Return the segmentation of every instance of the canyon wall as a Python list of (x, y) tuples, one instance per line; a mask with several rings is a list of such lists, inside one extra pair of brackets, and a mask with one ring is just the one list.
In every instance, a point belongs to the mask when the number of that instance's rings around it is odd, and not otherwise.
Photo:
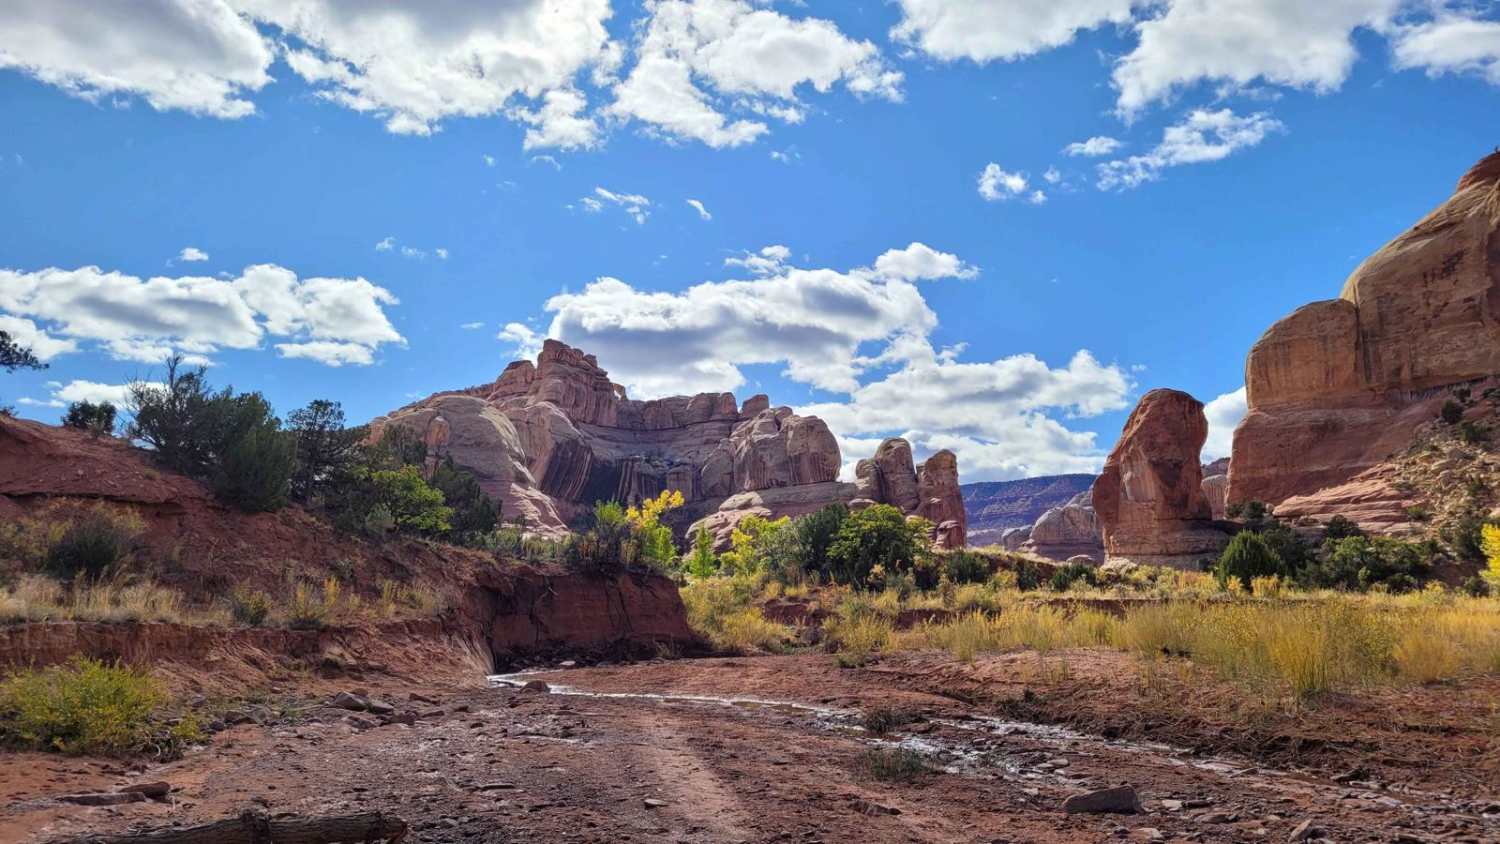
[(1227, 493), (1228, 502), (1265, 501), (1284, 516), (1321, 518), (1353, 510), (1367, 523), (1393, 526), (1405, 520), (1406, 499), (1382, 464), (1409, 447), (1418, 426), (1433, 419), (1455, 388), (1479, 384), (1500, 372), (1500, 155), (1486, 157), (1461, 178), (1453, 194), (1428, 215), (1363, 262), (1345, 281), (1339, 298), (1307, 304), (1273, 325), (1250, 350), (1245, 372), (1249, 411), (1236, 430)]

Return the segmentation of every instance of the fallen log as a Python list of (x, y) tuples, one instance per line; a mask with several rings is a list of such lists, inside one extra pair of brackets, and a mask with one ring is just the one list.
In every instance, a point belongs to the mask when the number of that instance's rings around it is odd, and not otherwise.
[(262, 812), (247, 809), (239, 817), (193, 827), (165, 829), (122, 835), (88, 836), (68, 840), (58, 844), (359, 844), (382, 841), (397, 844), (403, 840), (408, 830), (406, 823), (394, 816), (380, 812), (349, 815), (305, 818), (297, 817), (272, 818)]

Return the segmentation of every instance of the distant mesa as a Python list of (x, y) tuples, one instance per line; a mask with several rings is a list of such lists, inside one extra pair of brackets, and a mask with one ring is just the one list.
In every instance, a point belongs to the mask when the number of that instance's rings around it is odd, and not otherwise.
[(886, 439), (871, 460), (861, 461), (857, 483), (838, 482), (841, 457), (836, 439), (821, 418), (796, 415), (789, 407), (772, 407), (767, 395), (756, 395), (739, 404), (731, 393), (707, 393), (642, 401), (629, 398), (624, 387), (611, 381), (594, 356), (549, 338), (535, 361), (512, 362), (493, 383), (436, 394), (371, 421), (373, 436), (394, 425), (409, 429), (427, 443), (430, 461), (450, 458), (475, 474), (485, 491), (501, 502), (503, 518), (540, 535), (561, 536), (599, 500), (640, 501), (669, 489), (681, 491), (688, 503), (674, 519), (703, 525), (724, 546), (735, 524), (750, 514), (773, 517), (806, 515), (832, 503), (889, 503), (934, 522), (934, 539), (945, 548), (965, 545), (967, 520), (959, 487), (956, 456), (939, 450), (923, 464), (913, 463), (910, 445), (903, 439)]

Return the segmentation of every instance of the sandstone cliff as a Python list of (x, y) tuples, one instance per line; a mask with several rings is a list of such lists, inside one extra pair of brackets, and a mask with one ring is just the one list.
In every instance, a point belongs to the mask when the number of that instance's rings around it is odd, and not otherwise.
[(500, 502), (504, 520), (522, 523), (532, 533), (558, 537), (598, 500), (641, 501), (667, 489), (682, 491), (688, 505), (674, 515), (679, 528), (696, 519), (725, 544), (732, 526), (747, 515), (798, 516), (832, 503), (864, 499), (897, 505), (905, 513), (930, 518), (938, 544), (952, 548), (964, 544), (966, 521), (953, 453), (937, 452), (920, 468), (913, 463), (910, 445), (903, 439), (885, 440), (872, 460), (862, 461), (857, 484), (839, 483), (840, 453), (836, 439), (821, 419), (797, 415), (788, 407), (772, 407), (766, 396), (757, 394), (738, 406), (732, 393), (711, 393), (642, 401), (629, 398), (592, 356), (555, 340), (547, 340), (536, 362), (514, 361), (493, 383), (438, 394), (371, 421), (372, 437), (393, 425), (408, 428), (427, 442), (431, 461), (449, 457), (475, 474), (486, 492)]
[(1184, 392), (1157, 388), (1144, 395), (1127, 421), (1120, 438), (1092, 489), (1093, 506), (1102, 525), (1106, 555), (1111, 559), (1126, 559), (1139, 563), (1194, 567), (1202, 557), (1217, 556), (1229, 537), (1213, 523), (1210, 504), (1204, 494), (1199, 454), (1208, 434), (1203, 404)]
[(1085, 490), (1063, 505), (1049, 509), (1026, 531), (1025, 538), (1017, 545), (1017, 549), (1055, 560), (1065, 561), (1081, 555), (1101, 564), (1105, 558), (1102, 531), (1092, 500), (1092, 490)]
[(1500, 155), (1485, 157), (1460, 180), (1454, 193), (1426, 217), (1363, 262), (1346, 280), (1339, 298), (1306, 305), (1272, 326), (1251, 349), (1246, 365), (1249, 412), (1236, 431), (1227, 497), (1230, 502), (1261, 500), (1278, 506), (1278, 512), (1324, 518), (1354, 506), (1365, 521), (1395, 528), (1411, 500), (1391, 481), (1395, 474), (1382, 464), (1408, 448), (1419, 426), (1433, 419), (1454, 388), (1479, 384), (1500, 371)]

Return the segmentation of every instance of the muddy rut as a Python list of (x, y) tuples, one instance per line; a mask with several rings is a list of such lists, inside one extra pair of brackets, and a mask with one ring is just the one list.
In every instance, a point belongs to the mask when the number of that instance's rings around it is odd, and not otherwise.
[[(1112, 740), (1051, 726), (1014, 722), (942, 695), (900, 686), (875, 671), (838, 671), (825, 656), (687, 660), (646, 665), (584, 668), (494, 677), (490, 688), (448, 691), (433, 704), (401, 702), (416, 718), (379, 726), (337, 710), (315, 707), (293, 724), (240, 726), (219, 735), (211, 747), (176, 762), (128, 771), (41, 757), (21, 757), (39, 776), (0, 778), (0, 840), (50, 840), (66, 835), (216, 820), (250, 805), (298, 815), (388, 809), (410, 822), (414, 841), (515, 841), (834, 842), (1289, 841), (1500, 841), (1500, 818), (1456, 796), (1386, 787), (1350, 776), (1335, 779), (1157, 744)], [(132, 780), (166, 780), (176, 787), (168, 803), (89, 808), (58, 804), (55, 796), (68, 790), (117, 786)], [(1064, 814), (1059, 806), (1071, 795), (1124, 783), (1137, 788), (1144, 811), (1129, 815)], [(933, 771), (908, 784), (878, 780), (861, 765), (864, 753), (884, 746), (920, 752)], [(861, 727), (863, 715), (877, 707), (898, 710), (911, 720), (879, 736)], [(520, 688), (531, 679), (548, 683), (548, 691)]]

